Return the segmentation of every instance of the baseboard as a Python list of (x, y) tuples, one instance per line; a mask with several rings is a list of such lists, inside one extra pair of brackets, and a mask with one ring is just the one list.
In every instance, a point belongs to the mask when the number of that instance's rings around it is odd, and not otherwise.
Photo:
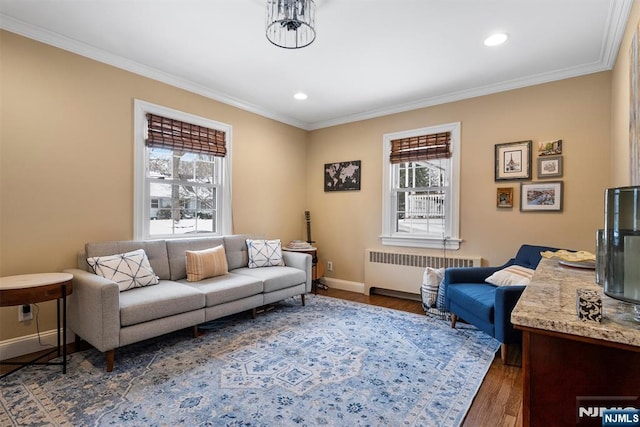
[(380, 288), (374, 288), (369, 291), (373, 294), (388, 296), (404, 299), (407, 299), (417, 301), (421, 301), (421, 295), (417, 294), (399, 291), (391, 290)]
[[(27, 335), (7, 340), (0, 342), (0, 360), (4, 360), (29, 354), (55, 347), (57, 344), (57, 329), (40, 332), (40, 339), (38, 338), (38, 334)], [(73, 342), (76, 336), (70, 331), (68, 331), (67, 338), (67, 343)]]
[(332, 278), (325, 277), (321, 278), (321, 282), (331, 288), (343, 290), (360, 293), (364, 293), (365, 288), (364, 283), (362, 283)]

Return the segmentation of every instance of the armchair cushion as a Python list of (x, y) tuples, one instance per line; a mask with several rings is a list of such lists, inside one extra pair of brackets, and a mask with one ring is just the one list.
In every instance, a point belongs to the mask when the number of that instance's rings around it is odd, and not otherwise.
[(496, 285), (475, 283), (473, 284), (460, 284), (449, 287), (447, 291), (450, 299), (454, 300), (458, 304), (467, 310), (474, 313), (476, 317), (485, 322), (493, 323), (494, 319), (494, 308), (496, 289)]

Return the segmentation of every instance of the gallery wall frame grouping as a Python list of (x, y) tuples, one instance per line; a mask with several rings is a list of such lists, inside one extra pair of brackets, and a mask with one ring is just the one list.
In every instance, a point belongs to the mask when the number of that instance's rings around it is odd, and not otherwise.
[[(563, 139), (550, 140), (537, 142), (534, 155), (532, 140), (495, 144), (495, 182), (512, 181), (520, 181), (520, 189), (519, 212), (559, 212), (563, 211), (564, 187), (563, 181), (544, 181), (548, 179), (556, 179), (563, 176)], [(498, 187), (496, 191), (496, 208), (514, 208), (514, 187)], [(536, 177), (538, 181), (532, 182), (532, 159), (536, 155)]]

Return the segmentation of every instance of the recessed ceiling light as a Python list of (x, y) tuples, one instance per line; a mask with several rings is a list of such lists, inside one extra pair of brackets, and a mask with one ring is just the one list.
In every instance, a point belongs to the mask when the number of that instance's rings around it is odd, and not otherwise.
[(306, 94), (302, 92), (299, 92), (294, 94), (294, 98), (297, 100), (306, 100), (308, 98), (307, 94)]
[(490, 36), (484, 40), (484, 44), (487, 46), (497, 46), (504, 43), (509, 37), (510, 36), (506, 33), (497, 33)]

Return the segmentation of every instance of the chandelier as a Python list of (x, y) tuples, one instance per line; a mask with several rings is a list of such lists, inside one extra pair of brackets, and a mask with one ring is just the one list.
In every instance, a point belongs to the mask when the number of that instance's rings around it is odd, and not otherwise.
[(311, 44), (315, 39), (316, 34), (315, 29), (315, 5), (314, 0), (267, 0), (267, 11), (266, 34), (267, 39), (275, 45), (283, 48), (292, 49), (302, 48)]

